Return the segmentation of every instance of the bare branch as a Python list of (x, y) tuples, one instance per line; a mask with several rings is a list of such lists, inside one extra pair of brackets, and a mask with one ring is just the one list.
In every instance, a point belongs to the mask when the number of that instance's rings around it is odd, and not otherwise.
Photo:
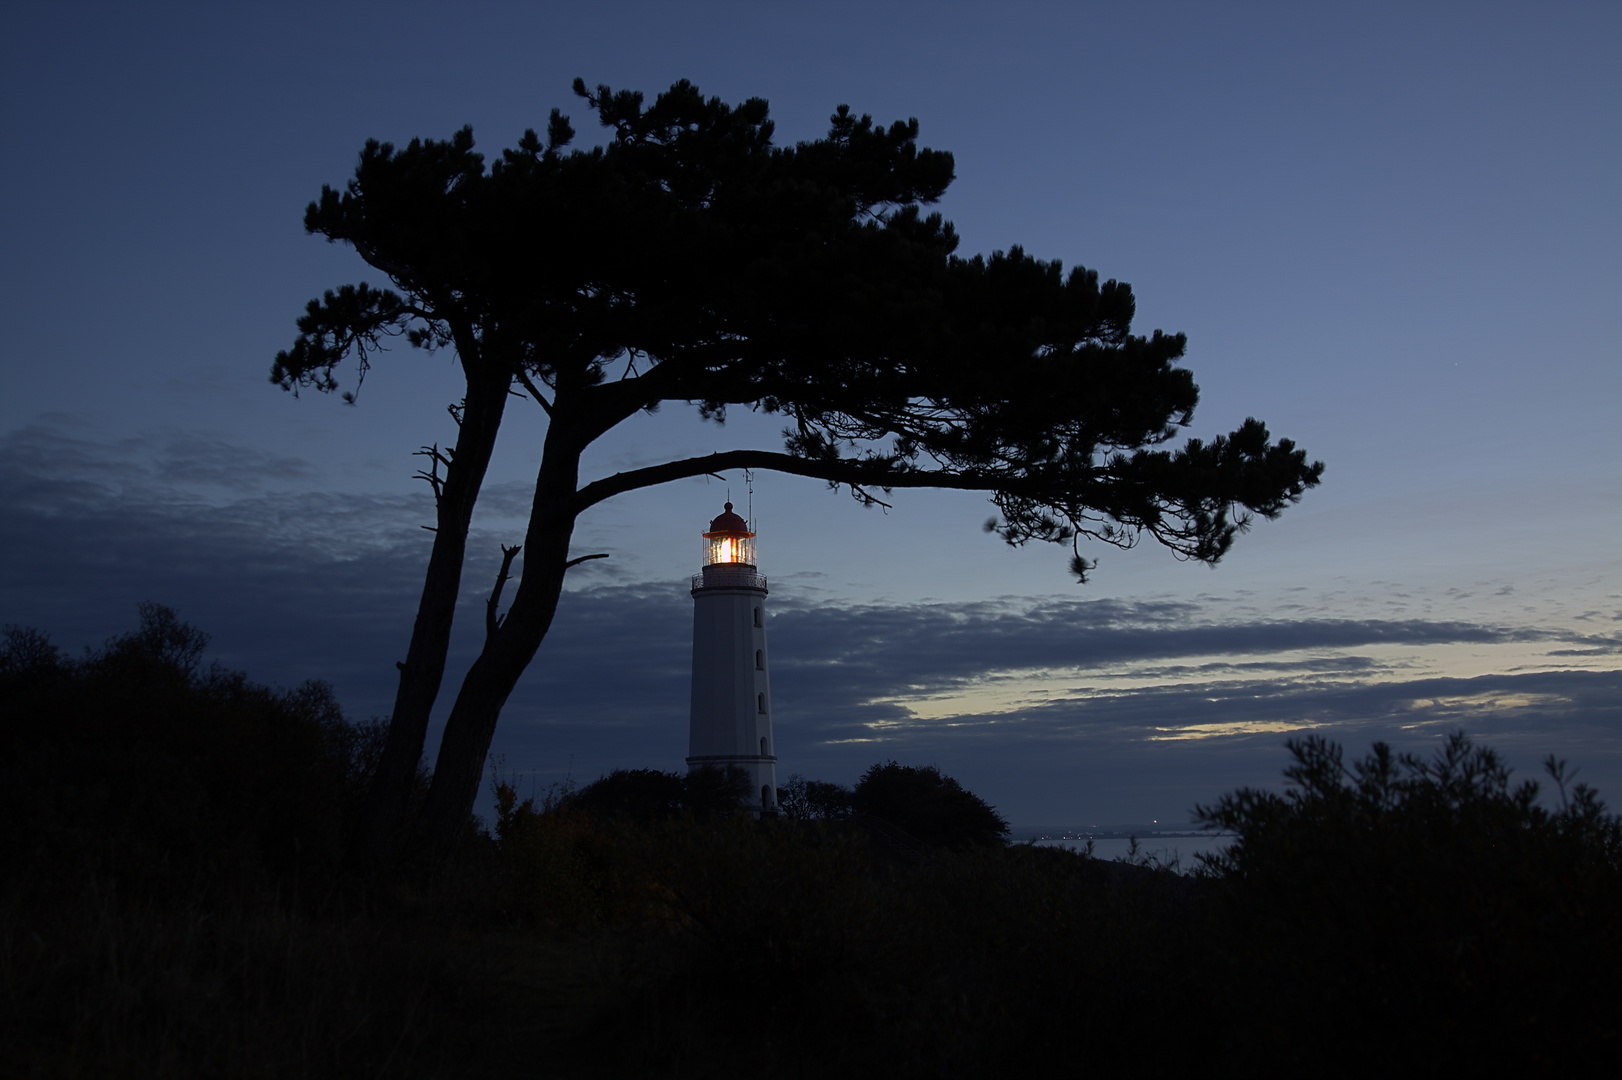
[(502, 564), (492, 592), (487, 601), (486, 621), (487, 640), (495, 635), (505, 618), (498, 618), (497, 613), (500, 597), (506, 583), (509, 579), (510, 567), (514, 559), (521, 549), (521, 544), (508, 547), (502, 544), (501, 549), (503, 556)]
[(579, 557), (569, 560), (565, 563), (565, 570), (590, 560), (601, 559), (610, 557), (609, 553), (599, 553)]
[[(437, 444), (430, 446), (424, 446), (412, 455), (430, 457), (431, 465), (430, 471), (419, 471), (412, 477), (426, 481), (433, 490), (437, 505), (441, 499), (443, 492), (444, 479), (440, 476), (438, 471), (440, 466), (450, 467), (453, 451), (441, 451)], [(458, 415), (453, 411), (452, 416)]]

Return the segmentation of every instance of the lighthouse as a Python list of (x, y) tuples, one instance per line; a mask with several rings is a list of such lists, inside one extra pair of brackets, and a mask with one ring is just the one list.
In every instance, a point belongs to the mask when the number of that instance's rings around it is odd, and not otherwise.
[(755, 534), (727, 501), (722, 514), (712, 520), (706, 533), (703, 569), (690, 580), (694, 605), (689, 770), (715, 766), (724, 770), (741, 769), (749, 778), (748, 808), (755, 813), (776, 813), (777, 802), (765, 614), (767, 579), (756, 571)]

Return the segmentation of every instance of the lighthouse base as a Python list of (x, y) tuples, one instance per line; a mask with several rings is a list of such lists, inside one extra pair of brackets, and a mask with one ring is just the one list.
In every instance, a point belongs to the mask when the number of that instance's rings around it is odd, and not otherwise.
[(742, 805), (754, 816), (775, 815), (778, 810), (777, 786), (775, 778), (775, 766), (777, 759), (775, 755), (704, 755), (685, 758), (690, 772), (705, 768), (714, 768), (729, 773), (735, 770), (741, 771), (748, 779), (747, 793)]

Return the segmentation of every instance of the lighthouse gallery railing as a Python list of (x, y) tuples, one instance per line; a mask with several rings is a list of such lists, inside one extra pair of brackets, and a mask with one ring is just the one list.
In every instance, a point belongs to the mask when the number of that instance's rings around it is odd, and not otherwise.
[(723, 567), (717, 564), (713, 564), (700, 573), (691, 577), (691, 590), (696, 591), (702, 588), (746, 588), (767, 591), (767, 577), (751, 570), (742, 568)]

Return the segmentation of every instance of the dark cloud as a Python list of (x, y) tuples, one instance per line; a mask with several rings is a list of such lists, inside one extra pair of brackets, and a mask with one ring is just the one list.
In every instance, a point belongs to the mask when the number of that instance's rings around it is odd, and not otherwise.
[(1107, 599), (852, 607), (789, 608), (778, 615), (774, 642), (777, 667), (790, 672), (801, 666), (837, 669), (839, 682), (866, 697), (884, 696), (902, 688), (936, 692), (966, 685), (997, 671), (1108, 670), (1138, 661), (1175, 658), (1245, 656), (1304, 650), (1333, 650), (1398, 644), (1415, 646), (1447, 642), (1494, 643), (1545, 639), (1546, 632), (1467, 623), (1418, 620), (1303, 619), (1254, 622), (1223, 622), (1221, 607), (1169, 602), (1132, 603)]
[(78, 425), (68, 416), (52, 422), (48, 419), (13, 431), (0, 438), (0, 443), (22, 489), (51, 490), (58, 497), (103, 495), (162, 487), (214, 488), (234, 494), (261, 491), (278, 483), (308, 485), (319, 481), (320, 470), (302, 459), (253, 451), (222, 436), (171, 432), (108, 443), (99, 442), (75, 431)]

